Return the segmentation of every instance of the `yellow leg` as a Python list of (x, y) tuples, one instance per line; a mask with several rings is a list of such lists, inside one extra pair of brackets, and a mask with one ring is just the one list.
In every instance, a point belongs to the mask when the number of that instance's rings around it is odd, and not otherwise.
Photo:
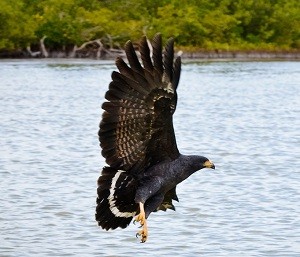
[(140, 202), (139, 205), (140, 209), (140, 213), (135, 217), (135, 221), (140, 222), (141, 226), (142, 226), (142, 230), (141, 230), (135, 235), (137, 236), (141, 236), (141, 243), (142, 243), (146, 242), (148, 235), (147, 221), (146, 221), (144, 208), (144, 204)]

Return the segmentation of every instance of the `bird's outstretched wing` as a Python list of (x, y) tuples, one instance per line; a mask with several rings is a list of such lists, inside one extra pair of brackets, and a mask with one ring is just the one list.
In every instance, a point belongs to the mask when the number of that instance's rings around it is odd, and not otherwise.
[(168, 191), (164, 196), (164, 198), (162, 202), (155, 211), (157, 211), (161, 210), (166, 211), (167, 209), (171, 209), (175, 211), (175, 207), (172, 202), (172, 200), (174, 200), (178, 202), (179, 200), (176, 193), (176, 185), (175, 187)]
[(156, 34), (151, 44), (153, 53), (152, 56), (146, 37), (143, 37), (139, 45), (141, 64), (137, 56), (132, 43), (128, 41), (125, 46), (126, 55), (130, 66), (125, 63), (122, 58), (117, 58), (116, 62), (119, 72), (112, 72), (112, 80), (106, 93), (105, 97), (108, 101), (104, 103), (102, 107), (104, 111), (100, 125), (99, 136), (102, 153), (108, 163), (111, 167), (124, 170), (132, 174), (143, 172), (149, 167), (161, 161), (176, 159), (179, 155), (176, 143), (173, 126), (172, 116), (176, 109), (177, 97), (176, 91), (180, 77), (181, 63), (180, 57), (177, 57), (174, 63), (174, 41), (172, 38), (167, 41), (164, 51), (162, 51), (162, 39), (160, 34)]

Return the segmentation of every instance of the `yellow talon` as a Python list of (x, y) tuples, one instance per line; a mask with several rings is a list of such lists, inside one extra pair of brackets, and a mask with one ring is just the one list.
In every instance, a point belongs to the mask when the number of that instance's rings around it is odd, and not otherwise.
[(146, 222), (144, 207), (143, 203), (139, 203), (140, 209), (140, 213), (135, 217), (135, 221), (140, 222), (142, 229), (136, 235), (136, 237), (141, 236), (141, 243), (142, 243), (146, 242), (148, 235), (147, 220)]

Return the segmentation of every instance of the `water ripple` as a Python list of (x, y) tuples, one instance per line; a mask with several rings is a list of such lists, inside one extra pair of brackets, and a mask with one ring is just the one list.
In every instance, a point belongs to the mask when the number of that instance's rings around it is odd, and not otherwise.
[(94, 217), (97, 178), (104, 161), (100, 155), (97, 134), (97, 129), (101, 113), (101, 104), (114, 67), (112, 62), (63, 60), (0, 61), (0, 102), (1, 120), (0, 197), (1, 215), (0, 256), (151, 256), (155, 253), (160, 256), (300, 256), (300, 183), (300, 129), (300, 96), (299, 92), (300, 68), (298, 62), (213, 62), (191, 63), (184, 65), (179, 90), (179, 101), (174, 120), (178, 146), (183, 154), (203, 154), (212, 159), (216, 165), (216, 171), (206, 170), (196, 173), (177, 187), (180, 203), (176, 203), (176, 211), (159, 212), (151, 215), (149, 220), (150, 234), (147, 244), (139, 244), (134, 235), (139, 227), (132, 225), (125, 230), (104, 231), (97, 227)]

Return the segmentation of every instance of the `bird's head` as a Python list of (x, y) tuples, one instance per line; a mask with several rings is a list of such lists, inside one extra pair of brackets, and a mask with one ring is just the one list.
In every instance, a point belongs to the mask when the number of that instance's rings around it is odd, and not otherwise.
[(215, 167), (214, 163), (209, 160), (206, 158), (206, 159), (203, 163), (203, 168), (208, 168), (215, 169)]
[(207, 158), (203, 156), (198, 156), (198, 162), (201, 166), (200, 165), (200, 169), (204, 168), (208, 168), (215, 169), (215, 166), (213, 162), (212, 162)]
[(207, 158), (203, 156), (198, 156), (194, 155), (189, 157), (193, 160), (189, 162), (191, 163), (194, 170), (199, 170), (204, 168), (208, 168), (215, 169), (215, 166), (213, 162), (212, 162)]

